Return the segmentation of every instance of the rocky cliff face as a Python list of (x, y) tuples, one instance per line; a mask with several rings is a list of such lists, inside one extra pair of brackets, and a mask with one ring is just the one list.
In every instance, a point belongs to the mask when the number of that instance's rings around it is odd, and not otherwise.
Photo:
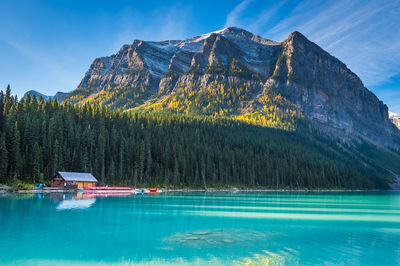
[[(234, 28), (228, 28), (223, 30), (179, 41), (149, 42), (135, 40), (132, 44), (123, 46), (118, 53), (109, 57), (103, 57), (95, 59), (79, 85), (78, 89), (84, 90), (89, 94), (95, 93), (103, 89), (111, 87), (117, 87), (131, 88), (141, 86), (151, 93), (170, 93), (177, 84), (192, 78), (188, 76), (205, 72), (206, 68), (212, 66), (221, 70), (234, 64), (244, 68), (249, 72), (257, 73), (264, 79), (268, 77), (277, 57), (277, 51), (281, 49), (279, 44), (262, 38), (240, 29)], [(207, 83), (208, 78), (199, 78)], [(222, 77), (227, 75), (221, 71)], [(211, 72), (212, 68), (207, 71)]]
[[(149, 101), (162, 100), (183, 88), (187, 91), (195, 93), (215, 82), (228, 87), (240, 86), (244, 84), (249, 88), (249, 100), (258, 98), (270, 93), (281, 96), (295, 106), (304, 116), (308, 117), (326, 133), (350, 137), (361, 136), (394, 147), (400, 148), (400, 132), (389, 119), (387, 106), (362, 84), (361, 80), (339, 60), (329, 54), (298, 32), (293, 33), (281, 43), (271, 41), (238, 28), (227, 28), (222, 30), (183, 40), (156, 42), (149, 42), (136, 40), (131, 44), (123, 46), (117, 54), (107, 57), (97, 58), (92, 64), (76, 90), (66, 96), (66, 99), (76, 102), (83, 101), (97, 101), (117, 107), (130, 108), (140, 105)], [(251, 108), (256, 109), (261, 107), (254, 104)], [(243, 109), (237, 112), (244, 113)]]
[(388, 118), (388, 107), (364, 86), (359, 78), (340, 61), (326, 52), (318, 46), (308, 40), (300, 32), (294, 32), (281, 44), (283, 49), (273, 74), (266, 82), (264, 87), (265, 91), (271, 89), (278, 92), (291, 101), (306, 115), (325, 127), (328, 132), (337, 129), (343, 130), (344, 134), (351, 135), (358, 134), (386, 144), (398, 141), (399, 133)]

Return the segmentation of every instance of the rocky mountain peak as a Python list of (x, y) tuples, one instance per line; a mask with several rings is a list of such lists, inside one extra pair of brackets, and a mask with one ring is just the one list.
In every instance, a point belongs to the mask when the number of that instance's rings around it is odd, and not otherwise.
[(288, 41), (291, 40), (295, 40), (301, 42), (309, 42), (309, 41), (303, 34), (298, 31), (295, 31), (291, 33), (286, 40)]
[(280, 43), (269, 40), (237, 27), (230, 27), (220, 30), (182, 40), (171, 40), (158, 42), (135, 40), (131, 44), (122, 46), (116, 54), (95, 59), (76, 90), (65, 97), (74, 102), (93, 100), (104, 103), (104, 95), (112, 95), (113, 99), (105, 102), (115, 107), (131, 108), (159, 100), (163, 101), (184, 88), (194, 95), (201, 93), (203, 89), (218, 84), (238, 94), (246, 86), (246, 97), (238, 95), (233, 98), (242, 101), (229, 109), (230, 115), (242, 115), (248, 112), (259, 112), (266, 115), (261, 103), (264, 96), (272, 93), (281, 97), (288, 103), (319, 126), (327, 134), (349, 138), (353, 136), (361, 136), (388, 145), (400, 147), (400, 134), (389, 119), (387, 106), (362, 84), (361, 80), (342, 62), (308, 39), (298, 31), (291, 33), (286, 40)]
[(213, 33), (222, 35), (226, 37), (227, 36), (233, 37), (246, 39), (251, 40), (255, 35), (252, 33), (246, 30), (236, 27), (228, 27), (221, 30), (214, 32)]

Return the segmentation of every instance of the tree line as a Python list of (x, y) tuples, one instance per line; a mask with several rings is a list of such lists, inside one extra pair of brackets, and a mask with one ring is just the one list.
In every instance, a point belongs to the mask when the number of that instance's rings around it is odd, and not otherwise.
[(288, 188), (387, 188), (385, 177), (378, 170), (369, 168), (358, 162), (350, 155), (338, 152), (338, 144), (306, 130), (289, 131), (258, 126), (232, 119), (213, 116), (189, 116), (169, 114), (126, 112), (95, 104), (74, 105), (67, 102), (61, 104), (54, 100), (45, 101), (28, 95), (19, 101), (12, 93), (8, 86), (6, 92), (0, 91), (0, 183), (11, 184), (19, 180), (31, 183), (48, 182), (57, 171), (73, 171), (92, 172), (99, 180), (101, 184), (114, 184), (139, 186), (188, 187), (198, 188), (235, 186), (242, 187)]

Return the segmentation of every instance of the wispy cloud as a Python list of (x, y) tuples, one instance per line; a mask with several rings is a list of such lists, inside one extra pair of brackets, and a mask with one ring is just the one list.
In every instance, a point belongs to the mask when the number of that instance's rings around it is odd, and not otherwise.
[[(44, 50), (38, 48), (31, 44), (9, 38), (1, 38), (6, 43), (25, 58), (27, 65), (30, 61), (35, 65), (40, 65), (42, 69), (37, 69), (33, 70), (39, 75), (35, 78), (43, 80), (50, 77), (58, 84), (70, 84), (71, 79), (73, 79), (76, 73), (72, 73), (68, 71), (67, 65), (70, 63), (67, 58), (60, 54), (58, 58), (50, 55)], [(48, 88), (44, 87), (40, 88), (35, 88), (29, 87), (28, 89), (39, 89), (46, 94), (49, 90), (51, 91), (55, 88)], [(70, 90), (74, 88), (65, 87), (63, 86), (54, 89), (62, 90)], [(23, 94), (16, 89), (19, 95)], [(25, 87), (24, 90), (27, 90)], [(25, 73), (21, 73), (22, 75)]]
[[(341, 0), (331, 3), (326, 3), (322, 8), (324, 9), (321, 13), (321, 7), (313, 9), (313, 1), (308, 1), (300, 8), (290, 16), (276, 26), (270, 31), (272, 34), (282, 32), (288, 33), (296, 28), (301, 31), (313, 41), (343, 61), (355, 72), (360, 76), (367, 86), (373, 86), (386, 81), (395, 74), (399, 73), (400, 59), (400, 36), (398, 26), (400, 23), (400, 17), (398, 13), (400, 10), (400, 1), (354, 1), (350, 2)], [(302, 15), (307, 11), (309, 12), (306, 16)]]
[(67, 42), (63, 42), (62, 35), (58, 32), (48, 40), (41, 40), (26, 30), (26, 26), (16, 20), (7, 20), (7, 24), (0, 31), (0, 44), (17, 54), (19, 60), (24, 62), (27, 67), (18, 63), (11, 62), (9, 68), (12, 68), (13, 77), (9, 77), (5, 80), (1, 79), (1, 86), (10, 82), (14, 92), (20, 97), (28, 90), (33, 89), (38, 90), (42, 93), (52, 95), (58, 90), (69, 91), (76, 88), (90, 64), (96, 57), (114, 54), (120, 49), (122, 45), (132, 43), (133, 39), (154, 40), (176, 39), (188, 37), (187, 28), (192, 17), (192, 9), (190, 4), (183, 6), (179, 2), (175, 4), (161, 7), (144, 12), (140, 12), (133, 7), (126, 6), (118, 10), (118, 14), (113, 14), (114, 20), (110, 20), (105, 13), (92, 24), (100, 26), (84, 31), (88, 36), (69, 36)]
[(271, 6), (270, 8), (262, 10), (258, 15), (255, 21), (252, 21), (247, 27), (247, 29), (254, 32), (258, 32), (274, 17), (275, 17), (278, 12), (288, 1), (289, 0), (282, 0), (277, 3), (268, 3), (268, 4), (272, 4)]
[(119, 29), (115, 34), (114, 40), (111, 45), (108, 53), (114, 53), (124, 44), (130, 43), (136, 39), (154, 41), (173, 39), (181, 39), (188, 36), (187, 26), (190, 24), (189, 21), (192, 16), (192, 10), (190, 6), (183, 6), (179, 4), (176, 4), (171, 6), (155, 10), (145, 15), (139, 13), (131, 8), (127, 8), (123, 10), (120, 15), (117, 24)]
[[(277, 3), (269, 5), (253, 15), (253, 19), (241, 17), (243, 9), (249, 4), (245, 0), (233, 9), (227, 17), (227, 22), (240, 22), (242, 27), (261, 33), (266, 38), (282, 41), (294, 30), (299, 30), (310, 39), (347, 64), (355, 73), (359, 75), (367, 86), (373, 86), (386, 81), (400, 72), (400, 1), (386, 0), (363, 0), (348, 1), (344, 0), (319, 2), (311, 0), (307, 0), (299, 2), (292, 1), (286, 6), (290, 6), (285, 15), (277, 14), (283, 3)], [(278, 15), (282, 17), (272, 23), (267, 23), (271, 18)]]
[[(317, 1), (311, 0), (287, 0), (283, 3), (270, 1), (266, 4), (259, 0), (253, 2), (251, 6), (259, 4), (265, 8), (254, 9), (250, 18), (244, 11), (248, 5), (249, 1), (243, 1), (230, 12), (226, 19), (226, 25), (234, 24), (250, 30), (272, 40), (283, 41), (292, 32), (297, 30), (348, 65), (348, 67), (358, 75), (367, 87), (374, 91), (374, 87), (379, 88), (374, 92), (392, 107), (400, 109), (399, 105), (387, 95), (395, 93), (394, 98), (400, 103), (400, 95), (392, 90), (397, 86), (390, 83), (386, 89), (382, 84), (386, 84), (393, 77), (400, 74), (400, 0), (356, 0), (352, 1), (342, 0)], [(396, 87), (400, 90), (400, 84)]]
[(228, 14), (226, 20), (224, 28), (225, 27), (234, 26), (238, 26), (239, 22), (238, 23), (238, 18), (239, 18), (241, 14), (246, 8), (253, 0), (244, 0), (239, 4)]

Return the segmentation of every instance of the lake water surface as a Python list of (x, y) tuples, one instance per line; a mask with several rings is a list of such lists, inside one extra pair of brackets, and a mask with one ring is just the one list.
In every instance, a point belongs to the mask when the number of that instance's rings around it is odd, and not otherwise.
[(71, 264), (82, 265), (129, 264), (228, 265), (243, 265), (247, 263), (277, 265), (400, 265), (400, 192), (284, 193), (201, 193), (145, 195), (118, 197), (89, 198), (72, 194), (10, 194), (0, 195), (0, 264), (31, 265), (58, 265)]

